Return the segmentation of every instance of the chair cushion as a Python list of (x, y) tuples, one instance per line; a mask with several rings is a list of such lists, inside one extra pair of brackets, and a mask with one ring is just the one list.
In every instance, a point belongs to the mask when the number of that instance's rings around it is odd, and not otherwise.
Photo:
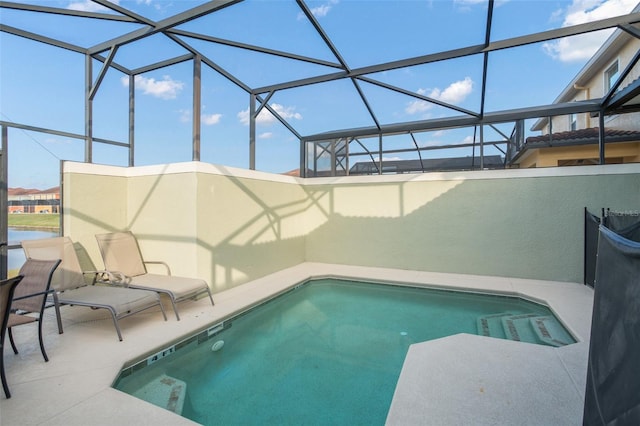
[(66, 291), (59, 295), (60, 303), (107, 308), (112, 306), (118, 317), (129, 312), (138, 311), (154, 305), (158, 303), (158, 296), (156, 292), (111, 286), (94, 285)]
[(205, 291), (208, 286), (206, 282), (200, 279), (175, 276), (171, 276), (156, 274), (146, 274), (132, 277), (128, 287), (135, 288), (156, 289), (173, 293), (175, 299), (179, 300), (185, 298), (190, 297)]
[(30, 316), (26, 315), (22, 315), (11, 313), (9, 316), (7, 327), (11, 327), (29, 323), (37, 321), (37, 318), (35, 317)]

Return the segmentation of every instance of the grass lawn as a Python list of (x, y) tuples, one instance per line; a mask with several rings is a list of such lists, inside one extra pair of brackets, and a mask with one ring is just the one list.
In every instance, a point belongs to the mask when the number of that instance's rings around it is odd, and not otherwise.
[(44, 228), (59, 228), (59, 214), (8, 214), (8, 226), (13, 227), (21, 227)]

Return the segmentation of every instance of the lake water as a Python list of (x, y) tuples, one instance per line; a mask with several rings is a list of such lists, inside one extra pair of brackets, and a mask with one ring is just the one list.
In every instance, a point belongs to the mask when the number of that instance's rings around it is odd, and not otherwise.
[[(10, 227), (8, 230), (8, 240), (10, 244), (18, 243), (23, 240), (55, 237), (59, 235), (57, 232), (34, 230), (26, 230)], [(8, 252), (8, 270), (17, 269), (21, 267), (25, 260), (24, 252), (20, 249), (13, 249)]]

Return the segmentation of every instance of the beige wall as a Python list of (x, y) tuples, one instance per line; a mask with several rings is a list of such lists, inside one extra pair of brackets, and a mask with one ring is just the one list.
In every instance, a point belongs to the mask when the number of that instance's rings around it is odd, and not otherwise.
[(582, 276), (583, 207), (596, 212), (602, 207), (624, 210), (640, 210), (640, 164), (627, 165), (337, 178), (301, 179), (195, 163), (143, 167), (131, 169), (66, 162), (64, 174), (64, 233), (85, 246), (89, 255), (100, 264), (94, 233), (130, 228), (138, 237), (146, 259), (161, 259), (169, 262), (175, 274), (200, 277), (207, 280), (216, 292), (305, 261), (388, 267), (405, 269), (519, 277), (581, 282)]
[[(594, 160), (599, 161), (599, 146), (591, 144), (590, 145), (564, 146), (545, 148), (529, 149), (527, 153), (518, 162), (520, 168), (539, 167), (554, 167), (558, 166), (560, 161), (567, 160)], [(605, 158), (608, 163), (627, 163), (640, 162), (640, 142), (622, 142), (620, 143), (611, 143), (606, 145), (605, 154)]]
[(268, 174), (238, 170), (232, 171), (200, 163), (186, 163), (174, 165), (141, 167), (132, 169), (77, 163), (66, 163), (63, 175), (64, 232), (85, 249), (97, 268), (103, 267), (95, 239), (97, 233), (130, 230), (136, 234), (145, 260), (166, 260), (175, 275), (196, 276), (207, 280), (214, 291), (219, 291), (304, 261), (304, 223), (302, 217), (309, 203), (306, 194), (295, 178), (283, 177), (280, 181), (263, 178)]
[[(591, 99), (597, 99), (605, 96), (605, 72), (617, 59), (619, 66), (620, 74), (631, 61), (633, 57), (640, 48), (640, 40), (630, 37), (628, 42), (618, 51), (616, 56), (599, 69), (594, 75), (586, 84), (582, 84), (576, 91), (573, 101), (581, 101)], [(622, 130), (640, 130), (640, 113), (630, 113), (622, 115), (605, 116), (605, 127)], [(599, 127), (599, 117), (590, 117), (590, 112), (576, 115), (578, 129)], [(556, 133), (570, 130), (570, 119), (568, 115), (552, 117), (552, 132)], [(620, 86), (621, 89), (640, 77), (640, 68), (635, 66), (624, 80)], [(542, 134), (549, 134), (549, 128), (548, 123), (543, 129)]]
[[(506, 177), (499, 179), (474, 179), (485, 172), (461, 174), (475, 178), (462, 180), (439, 180), (385, 184), (344, 185), (319, 187), (327, 192), (334, 205), (327, 220), (307, 236), (307, 259), (320, 262), (341, 263), (443, 272), (506, 276), (582, 282), (583, 230), (583, 209), (585, 205), (597, 213), (602, 206), (625, 210), (640, 210), (640, 175), (544, 175), (521, 170), (516, 173), (496, 172)], [(606, 171), (608, 166), (592, 166)]]
[(85, 270), (103, 269), (104, 265), (101, 259), (95, 239), (95, 234), (117, 229), (123, 229), (127, 228), (128, 188), (128, 181), (126, 177), (114, 175), (109, 167), (109, 174), (99, 174), (103, 168), (97, 166), (92, 170), (96, 174), (72, 173), (63, 174), (62, 197), (62, 218), (63, 234), (72, 238), (76, 244), (79, 253), (87, 253), (80, 260)]
[[(631, 61), (640, 47), (640, 40), (631, 37), (627, 43), (618, 51), (616, 56), (614, 57), (602, 67), (586, 85), (589, 89), (590, 99), (601, 98), (605, 93), (605, 71), (618, 60), (619, 72), (621, 73)], [(619, 88), (623, 88), (635, 80), (640, 76), (640, 71), (638, 67), (634, 67), (629, 74), (623, 81)]]
[(304, 248), (304, 215), (308, 202), (306, 195), (294, 178), (277, 181), (247, 178), (237, 176), (200, 173), (197, 177), (197, 202), (192, 206), (196, 209), (198, 270), (201, 276), (206, 277), (216, 291), (263, 276), (305, 261)]

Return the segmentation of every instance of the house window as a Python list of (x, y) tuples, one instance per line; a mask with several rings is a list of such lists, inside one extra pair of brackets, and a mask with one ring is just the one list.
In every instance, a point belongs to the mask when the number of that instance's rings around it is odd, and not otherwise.
[(570, 114), (569, 117), (569, 127), (571, 131), (573, 131), (577, 130), (577, 118), (576, 114)]
[(605, 89), (606, 94), (616, 82), (619, 76), (619, 67), (617, 59), (610, 67), (606, 69), (604, 77)]

